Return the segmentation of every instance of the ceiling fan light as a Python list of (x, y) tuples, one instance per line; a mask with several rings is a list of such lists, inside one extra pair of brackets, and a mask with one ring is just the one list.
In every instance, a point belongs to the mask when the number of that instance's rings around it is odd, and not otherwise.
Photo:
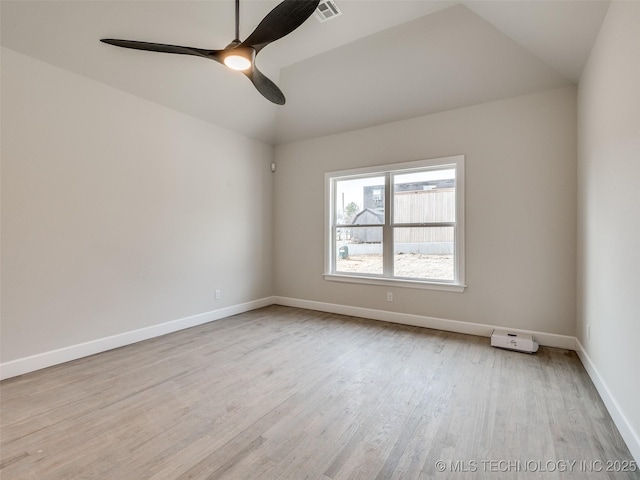
[(230, 54), (232, 55), (227, 55), (224, 59), (224, 64), (231, 69), (236, 70), (242, 71), (250, 68), (252, 64), (251, 60), (242, 55), (234, 54)]
[(255, 49), (248, 47), (243, 47), (237, 46), (239, 43), (238, 39), (228, 45), (223, 53), (222, 58), (224, 65), (231, 69), (238, 71), (246, 71), (253, 66), (255, 55)]

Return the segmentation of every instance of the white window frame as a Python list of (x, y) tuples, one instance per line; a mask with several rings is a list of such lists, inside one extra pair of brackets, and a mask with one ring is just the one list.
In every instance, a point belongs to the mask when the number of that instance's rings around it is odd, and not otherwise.
[[(324, 264), (324, 280), (365, 284), (438, 290), (454, 292), (463, 292), (465, 288), (465, 264), (464, 259), (465, 247), (464, 190), (464, 154), (433, 159), (330, 172), (325, 173)], [(391, 196), (394, 175), (409, 173), (413, 170), (424, 170), (426, 169), (440, 170), (445, 169), (455, 169), (455, 181), (456, 209), (454, 222), (419, 224), (402, 224), (402, 226), (416, 227), (425, 226), (445, 226), (454, 228), (454, 279), (450, 281), (444, 280), (431, 280), (396, 278), (392, 276), (393, 256), (394, 249), (393, 240), (393, 229), (397, 227), (393, 222), (393, 208)], [(376, 276), (339, 272), (335, 270), (336, 249), (335, 220), (336, 191), (335, 187), (336, 181), (368, 176), (385, 176), (385, 221), (383, 227), (383, 254), (384, 272), (383, 276)]]

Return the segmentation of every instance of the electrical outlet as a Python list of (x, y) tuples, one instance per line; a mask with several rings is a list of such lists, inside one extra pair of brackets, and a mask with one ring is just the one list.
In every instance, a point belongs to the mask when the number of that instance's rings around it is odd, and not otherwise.
[(217, 289), (215, 291), (215, 299), (218, 300), (221, 298), (221, 290)]
[(391, 292), (387, 292), (387, 301), (389, 302), (393, 302), (393, 293)]

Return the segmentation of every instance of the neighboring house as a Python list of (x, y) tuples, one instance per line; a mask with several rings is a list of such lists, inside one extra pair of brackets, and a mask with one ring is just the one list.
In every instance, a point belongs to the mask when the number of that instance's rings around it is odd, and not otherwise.
[[(408, 183), (396, 184), (395, 189), (396, 193), (401, 192), (411, 192), (432, 190), (451, 189), (455, 186), (455, 179), (441, 179), (439, 180), (434, 180)], [(384, 185), (377, 185), (375, 186), (367, 186), (363, 187), (363, 208), (383, 208), (384, 198)]]

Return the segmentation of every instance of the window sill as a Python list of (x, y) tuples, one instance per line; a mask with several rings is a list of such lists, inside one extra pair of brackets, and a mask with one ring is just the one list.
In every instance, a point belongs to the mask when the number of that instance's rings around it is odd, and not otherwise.
[(444, 291), (462, 293), (467, 286), (462, 284), (427, 282), (397, 279), (380, 278), (339, 274), (323, 274), (325, 280), (331, 281), (362, 284), (390, 286), (397, 287), (421, 289)]

